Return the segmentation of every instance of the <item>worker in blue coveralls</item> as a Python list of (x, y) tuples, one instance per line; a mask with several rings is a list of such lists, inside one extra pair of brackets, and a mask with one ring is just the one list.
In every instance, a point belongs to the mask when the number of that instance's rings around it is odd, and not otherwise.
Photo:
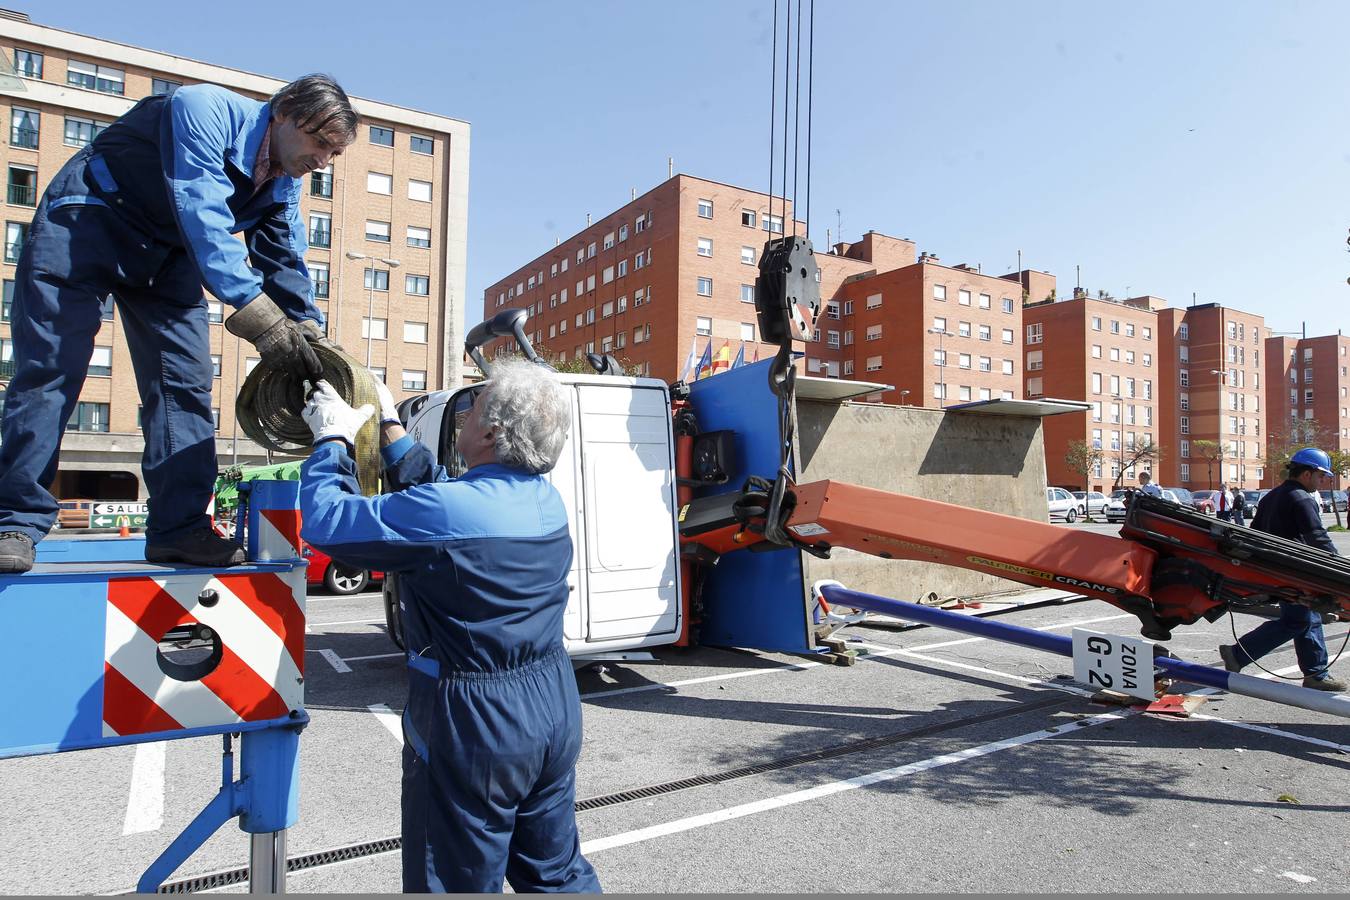
[(516, 892), (600, 892), (599, 880), (581, 852), (574, 810), (575, 766), (581, 747), (581, 705), (562, 634), (573, 548), (562, 498), (543, 475), (556, 465), (567, 435), (571, 415), (566, 395), (550, 371), (531, 362), (497, 361), (457, 435), (456, 446), (468, 469), (462, 477), (450, 479), (427, 448), (405, 434), (387, 388), (380, 384), (383, 453), (387, 494), (366, 498), (359, 492), (352, 452), (355, 434), (373, 412), (369, 405), (355, 411), (322, 381), (302, 414), (314, 434), (315, 449), (302, 468), (302, 537), (347, 566), (397, 573), (408, 659), (410, 691), (403, 717), (402, 856), (404, 892), (496, 892), (508, 881)]
[(299, 207), (303, 175), (325, 166), (354, 139), (359, 121), (344, 91), (329, 77), (311, 74), (282, 88), (265, 103), (210, 85), (193, 85), (143, 99), (71, 158), (52, 179), (39, 204), (16, 268), (11, 321), (15, 366), (0, 427), (0, 573), (26, 572), (33, 564), (34, 548), (56, 520), (58, 505), (52, 494), (62, 435), (75, 408), (89, 365), (106, 297), (116, 299), (139, 387), (145, 440), (142, 468), (149, 497), (146, 560), (218, 566), (243, 563), (242, 548), (212, 532), (206, 511), (217, 472), (208, 309), (203, 287), (235, 310), (225, 328), (254, 344), (263, 361), (316, 380), (322, 371), (309, 341), (322, 339), (324, 317), (316, 307), (304, 256), (307, 244)]
[[(1320, 614), (1305, 605), (1281, 600), (1279, 619), (1266, 621), (1231, 645), (1220, 645), (1219, 652), (1226, 670), (1236, 672), (1292, 640), (1304, 687), (1334, 693), (1346, 692), (1346, 682), (1330, 677), (1328, 652)], [(1333, 475), (1329, 455), (1316, 447), (1299, 449), (1290, 459), (1287, 479), (1260, 500), (1252, 525), (1253, 529), (1309, 545), (1332, 554), (1338, 554), (1335, 545), (1323, 526), (1317, 492), (1325, 480)]]

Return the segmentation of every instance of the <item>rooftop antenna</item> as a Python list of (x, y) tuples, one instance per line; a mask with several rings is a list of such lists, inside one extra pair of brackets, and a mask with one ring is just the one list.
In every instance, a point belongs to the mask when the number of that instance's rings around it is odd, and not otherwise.
[(668, 178), (673, 177), (673, 156), (668, 158)]
[(842, 225), (841, 210), (837, 208), (836, 211), (836, 233), (842, 242)]

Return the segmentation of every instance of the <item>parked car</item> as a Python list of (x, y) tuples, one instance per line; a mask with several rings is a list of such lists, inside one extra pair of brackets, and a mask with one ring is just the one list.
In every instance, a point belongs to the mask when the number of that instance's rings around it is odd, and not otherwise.
[(1194, 495), (1190, 490), (1182, 488), (1162, 488), (1164, 498), (1182, 505), (1193, 507), (1193, 503)]
[(1078, 517), (1078, 502), (1070, 492), (1062, 488), (1054, 487), (1046, 487), (1046, 496), (1049, 519), (1062, 518), (1067, 523), (1073, 523)]
[(1346, 491), (1319, 490), (1318, 495), (1319, 501), (1322, 511), (1328, 513), (1333, 512), (1333, 502), (1336, 509), (1343, 511), (1347, 510)]
[(1219, 492), (1216, 490), (1201, 490), (1192, 492), (1192, 497), (1191, 504), (1193, 508), (1203, 513), (1211, 515), (1215, 514), (1217, 509)]
[(1132, 492), (1121, 490), (1113, 492), (1108, 499), (1103, 511), (1104, 516), (1108, 522), (1124, 522), (1127, 506)]
[(1080, 516), (1086, 516), (1089, 511), (1094, 515), (1100, 515), (1108, 502), (1107, 497), (1100, 491), (1073, 491), (1072, 494), (1078, 504), (1078, 512)]
[(1269, 492), (1268, 488), (1258, 490), (1244, 490), (1243, 493), (1245, 501), (1244, 512), (1244, 519), (1250, 519), (1254, 518), (1259, 501)]
[(357, 569), (335, 562), (332, 558), (322, 551), (307, 544), (302, 552), (309, 564), (306, 575), (307, 585), (321, 585), (330, 593), (341, 595), (353, 594), (362, 591), (373, 581), (382, 581), (384, 573)]

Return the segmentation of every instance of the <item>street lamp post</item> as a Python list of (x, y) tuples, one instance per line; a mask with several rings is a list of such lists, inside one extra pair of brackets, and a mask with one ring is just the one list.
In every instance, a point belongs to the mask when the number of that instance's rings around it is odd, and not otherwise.
[(939, 338), (939, 360), (938, 364), (939, 372), (940, 397), (939, 408), (945, 408), (946, 393), (945, 386), (945, 369), (946, 363), (945, 352), (943, 348), (943, 338), (949, 334), (944, 328), (940, 329), (931, 328), (927, 330), (929, 334), (936, 334)]
[[(369, 269), (370, 275), (368, 286), (368, 307), (366, 320), (367, 342), (366, 367), (370, 368), (372, 361), (373, 329), (373, 299), (376, 270), (373, 264)], [(374, 263), (378, 262), (383, 263), (391, 270), (401, 265), (400, 261), (396, 259), (373, 257), (354, 251), (347, 251), (344, 255), (350, 260), (368, 260)]]
[(900, 392), (901, 406), (907, 405), (906, 402), (906, 398), (911, 392), (908, 390), (903, 390)]

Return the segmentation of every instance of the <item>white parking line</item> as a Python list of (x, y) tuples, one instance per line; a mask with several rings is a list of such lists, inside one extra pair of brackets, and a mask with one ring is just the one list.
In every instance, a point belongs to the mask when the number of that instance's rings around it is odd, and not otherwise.
[(1077, 720), (1051, 730), (1047, 729), (966, 749), (955, 753), (944, 754), (917, 762), (727, 808), (666, 823), (584, 842), (581, 847), (582, 853), (589, 854), (646, 841), (727, 821), (827, 797), (847, 791), (896, 779), (1071, 733), (1077, 730), (1123, 719), (1135, 713), (1125, 710)]
[(167, 742), (159, 741), (137, 745), (133, 761), (129, 796), (122, 835), (129, 835), (157, 831), (163, 826), (165, 787), (165, 766)]
[(382, 617), (371, 619), (345, 620), (328, 622), (306, 622), (307, 630), (317, 626), (330, 626), (360, 624), (376, 624), (385, 625), (385, 619)]
[(334, 650), (330, 649), (322, 649), (316, 651), (339, 673), (350, 673), (352, 670)]
[(407, 654), (400, 652), (393, 653), (377, 654), (343, 658), (344, 662), (363, 661), (401, 657), (405, 657)]
[(367, 707), (370, 712), (375, 715), (377, 719), (395, 738), (401, 746), (403, 742), (403, 737), (400, 714), (396, 713), (386, 704), (375, 704)]

